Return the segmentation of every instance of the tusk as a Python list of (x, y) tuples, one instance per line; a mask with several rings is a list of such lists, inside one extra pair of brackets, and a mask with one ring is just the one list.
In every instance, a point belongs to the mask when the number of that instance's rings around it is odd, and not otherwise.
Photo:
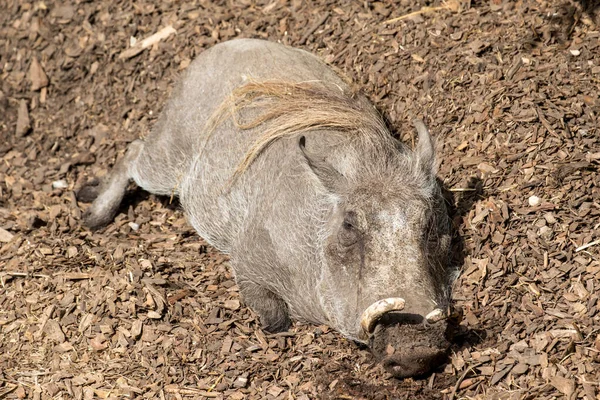
[(387, 298), (376, 302), (371, 305), (363, 312), (360, 323), (363, 330), (367, 335), (372, 333), (377, 322), (381, 317), (384, 314), (391, 311), (401, 311), (405, 305), (405, 300), (402, 298)]
[(437, 308), (425, 316), (426, 321), (429, 323), (433, 324), (438, 322), (446, 318), (447, 318), (447, 313), (442, 310), (443, 309)]

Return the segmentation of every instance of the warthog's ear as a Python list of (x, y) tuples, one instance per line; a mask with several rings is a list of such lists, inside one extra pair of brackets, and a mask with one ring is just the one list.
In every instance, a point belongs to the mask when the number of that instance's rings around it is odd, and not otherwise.
[(347, 183), (346, 178), (331, 165), (327, 162), (323, 156), (311, 153), (308, 152), (306, 148), (306, 140), (305, 136), (301, 136), (299, 140), (299, 147), (307, 162), (311, 169), (327, 190), (333, 193), (342, 193)]
[(428, 130), (423, 121), (416, 119), (413, 122), (418, 134), (418, 142), (415, 150), (416, 160), (419, 166), (424, 172), (434, 174), (436, 173), (436, 159), (433, 141)]

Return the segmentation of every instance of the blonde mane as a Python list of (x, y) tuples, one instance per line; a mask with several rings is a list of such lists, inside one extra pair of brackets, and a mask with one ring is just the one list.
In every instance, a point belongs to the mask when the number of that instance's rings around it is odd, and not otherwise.
[[(233, 90), (231, 94), (215, 111), (206, 124), (207, 136), (205, 146), (215, 129), (229, 117), (238, 129), (247, 130), (266, 124), (266, 128), (248, 150), (234, 172), (231, 183), (243, 174), (263, 151), (276, 140), (299, 133), (315, 130), (333, 130), (350, 134), (367, 139), (382, 135), (387, 135), (385, 124), (377, 110), (362, 96), (356, 90), (345, 90), (338, 86), (331, 85), (327, 86), (321, 81), (306, 82), (270, 81), (251, 81)], [(239, 121), (243, 110), (257, 110), (258, 115), (247, 121)]]

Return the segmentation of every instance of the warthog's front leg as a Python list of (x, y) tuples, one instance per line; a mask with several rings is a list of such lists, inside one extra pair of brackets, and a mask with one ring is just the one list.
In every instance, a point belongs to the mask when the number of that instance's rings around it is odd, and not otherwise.
[(278, 296), (271, 291), (255, 283), (242, 279), (238, 279), (238, 285), (244, 302), (252, 309), (259, 314), (261, 321), (262, 329), (267, 332), (271, 333), (280, 332), (288, 330), (291, 325), (288, 308), (287, 304)]

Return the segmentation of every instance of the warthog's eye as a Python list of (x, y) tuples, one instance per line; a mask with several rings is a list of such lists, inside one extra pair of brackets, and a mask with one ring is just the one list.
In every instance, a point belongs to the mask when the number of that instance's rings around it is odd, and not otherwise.
[(348, 212), (345, 216), (341, 229), (339, 230), (338, 237), (339, 241), (342, 246), (348, 247), (354, 244), (359, 240), (360, 234), (356, 226), (356, 215), (352, 212)]
[(350, 221), (346, 220), (344, 220), (343, 224), (343, 228), (347, 230), (351, 230), (355, 228), (354, 227)]

